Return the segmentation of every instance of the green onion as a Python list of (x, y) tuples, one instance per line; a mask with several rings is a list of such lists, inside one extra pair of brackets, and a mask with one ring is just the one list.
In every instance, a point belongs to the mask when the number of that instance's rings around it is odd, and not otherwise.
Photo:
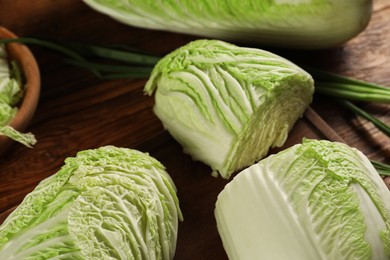
[(316, 81), (315, 86), (315, 90), (317, 94), (322, 94), (339, 98), (358, 101), (372, 102), (385, 103), (390, 103), (390, 88), (381, 89), (377, 88), (372, 88), (368, 86), (348, 84), (336, 82), (328, 82)]
[[(19, 43), (30, 44), (35, 45), (53, 50), (63, 54), (73, 59), (81, 61), (86, 61), (86, 59), (78, 53), (74, 51), (71, 49), (67, 48), (60, 44), (35, 38), (30, 38), (27, 37), (23, 38), (6, 38), (0, 39), (0, 44), (5, 44), (14, 42)], [(99, 77), (100, 73), (97, 71), (91, 68), (90, 71)]]
[(390, 127), (386, 124), (380, 120), (370, 114), (362, 109), (361, 109), (352, 103), (348, 101), (344, 100), (340, 100), (340, 104), (344, 107), (355, 113), (355, 114), (360, 116), (370, 121), (371, 122), (380, 130), (385, 134), (390, 137)]
[(37, 45), (43, 47), (54, 50), (72, 58), (78, 60), (85, 60), (85, 58), (80, 55), (76, 52), (59, 44), (56, 44), (56, 43), (43, 40), (34, 38), (5, 38), (0, 40), (0, 44), (5, 44), (15, 42), (20, 43)]
[(390, 103), (390, 88), (382, 85), (371, 83), (359, 80), (318, 69), (310, 67), (304, 67), (304, 69), (312, 75), (315, 81), (316, 93), (330, 96), (349, 100), (362, 101), (367, 102), (371, 102)]
[(76, 52), (83, 55), (97, 57), (102, 58), (134, 64), (147, 65), (154, 66), (158, 62), (160, 58), (155, 56), (144, 54), (138, 53), (137, 54), (135, 50), (131, 51), (124, 51), (116, 49), (111, 48), (107, 48), (94, 45), (81, 44), (68, 42), (63, 45), (71, 49)]
[[(89, 70), (97, 76), (105, 79), (122, 78), (147, 78), (150, 74), (151, 70), (160, 58), (156, 56), (132, 52), (113, 49), (91, 45), (66, 42), (67, 43), (62, 43), (33, 38), (21, 37), (22, 38), (2, 39), (0, 40), (0, 44), (5, 44), (15, 42), (37, 45), (43, 47), (59, 52), (70, 58), (71, 59), (65, 59), (65, 62), (75, 66), (82, 67)], [(94, 63), (88, 61), (87, 57), (91, 56), (97, 58), (101, 58), (108, 59), (112, 61), (116, 61), (125, 62), (129, 64), (142, 65), (149, 67), (122, 66)], [(103, 74), (109, 72), (111, 74)]]
[(152, 67), (130, 66), (125, 66), (109, 64), (105, 64), (89, 62), (75, 60), (67, 59), (64, 62), (74, 66), (85, 68), (91, 70), (95, 70), (100, 72), (101, 77), (106, 79), (111, 78), (111, 79), (115, 78), (119, 79), (130, 78), (148, 78), (152, 70)]
[(372, 164), (376, 169), (380, 175), (385, 176), (390, 176), (390, 165), (385, 164), (381, 162), (374, 160), (370, 160)]
[(326, 82), (341, 83), (357, 86), (365, 86), (367, 90), (370, 89), (377, 89), (388, 90), (389, 88), (384, 86), (355, 79), (349, 77), (326, 71), (310, 67), (304, 67), (306, 71), (307, 71), (318, 81)]

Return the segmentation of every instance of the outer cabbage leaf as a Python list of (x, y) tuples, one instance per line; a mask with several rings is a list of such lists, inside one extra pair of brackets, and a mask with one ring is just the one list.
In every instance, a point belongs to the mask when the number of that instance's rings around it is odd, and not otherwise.
[(148, 0), (82, 0), (94, 9), (111, 17), (125, 24), (145, 28), (172, 31), (209, 37), (231, 41), (252, 42), (292, 48), (326, 48), (343, 43), (361, 32), (367, 25), (371, 16), (372, 0), (206, 0), (166, 0), (162, 1)]
[(297, 145), (269, 157), (239, 173), (218, 196), (215, 212), (217, 226), (229, 259), (289, 259), (293, 260), (332, 259), (373, 259), (377, 260), (390, 258), (390, 192), (368, 159), (359, 151), (344, 144), (326, 141), (304, 140), (302, 144)]
[(270, 147), (281, 146), (285, 142), (289, 131), (311, 102), (314, 89), (312, 77), (300, 68), (284, 58), (263, 50), (248, 48), (244, 48), (216, 40), (199, 40), (190, 43), (174, 51), (159, 61), (145, 87), (145, 92), (151, 95), (155, 91), (155, 102), (154, 111), (166, 128), (179, 143), (184, 147), (184, 151), (192, 156), (196, 160), (202, 161), (223, 177), (228, 178), (233, 172), (251, 164), (266, 155)]
[(12, 127), (8, 125), (4, 126), (0, 126), (0, 135), (4, 135), (12, 139), (13, 140), (18, 142), (26, 146), (27, 147), (32, 148), (33, 145), (36, 144), (37, 141), (35, 137), (32, 133), (22, 133), (16, 130)]
[(22, 202), (0, 227), (0, 259), (139, 259), (172, 259), (175, 251), (178, 225), (178, 219), (182, 219), (174, 184), (161, 163), (144, 153), (129, 149), (108, 146), (97, 149), (79, 152), (76, 157), (66, 159), (65, 164), (57, 173), (42, 181)]

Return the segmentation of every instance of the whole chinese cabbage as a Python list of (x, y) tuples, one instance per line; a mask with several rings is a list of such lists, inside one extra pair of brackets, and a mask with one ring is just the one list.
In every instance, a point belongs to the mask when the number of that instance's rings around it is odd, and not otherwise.
[(175, 251), (178, 225), (178, 219), (181, 215), (174, 185), (162, 164), (148, 155), (135, 150), (106, 146), (98, 149), (79, 152), (76, 157), (66, 159), (65, 164), (56, 174), (44, 180), (30, 193), (0, 227), (0, 259), (126, 259), (172, 259)]
[(111, 17), (125, 24), (145, 28), (171, 31), (222, 39), (220, 40), (253, 42), (291, 48), (306, 48), (314, 49), (331, 47), (342, 43), (354, 37), (364, 29), (370, 20), (372, 8), (372, 0), (195, 0), (166, 0), (162, 1), (150, 0), (82, 0), (94, 9)]
[(251, 260), (256, 259), (325, 260), (370, 259), (375, 260), (390, 259), (390, 192), (368, 159), (358, 150), (341, 143), (313, 140), (304, 140), (304, 142), (265, 159), (239, 173), (218, 196), (215, 212), (217, 226), (229, 259)]
[(185, 152), (191, 155), (193, 159), (201, 161), (210, 166), (215, 173), (219, 173), (222, 177), (227, 178), (234, 172), (260, 159), (266, 155), (270, 147), (280, 146), (284, 144), (290, 130), (298, 118), (302, 115), (312, 99), (314, 89), (312, 77), (300, 68), (289, 61), (272, 53), (258, 49), (240, 47), (217, 40), (196, 40), (174, 51), (160, 60), (154, 69), (145, 87), (145, 91), (151, 96), (155, 91), (155, 101), (154, 112), (160, 119), (164, 126), (183, 147)]

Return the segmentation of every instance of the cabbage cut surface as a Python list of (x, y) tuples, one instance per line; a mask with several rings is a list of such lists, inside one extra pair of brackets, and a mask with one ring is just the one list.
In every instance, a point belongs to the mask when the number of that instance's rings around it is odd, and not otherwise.
[(201, 161), (210, 166), (213, 170), (224, 178), (229, 178), (232, 173), (249, 165), (265, 156), (270, 148), (283, 145), (290, 130), (311, 102), (314, 89), (312, 77), (296, 65), (285, 59), (272, 53), (257, 49), (240, 47), (220, 41), (212, 40), (199, 40), (190, 43), (180, 48), (161, 59), (155, 67), (149, 80), (146, 85), (145, 90), (149, 95), (155, 94), (155, 102), (154, 111), (166, 128), (178, 142), (182, 144), (185, 152), (191, 155), (193, 159)]

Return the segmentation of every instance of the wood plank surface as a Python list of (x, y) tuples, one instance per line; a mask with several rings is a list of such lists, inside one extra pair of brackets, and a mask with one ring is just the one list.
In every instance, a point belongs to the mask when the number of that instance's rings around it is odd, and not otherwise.
[[(41, 69), (42, 91), (37, 111), (28, 129), (36, 135), (38, 143), (32, 150), (15, 143), (0, 159), (0, 213), (15, 207), (43, 179), (57, 172), (67, 157), (74, 156), (78, 151), (106, 145), (113, 145), (137, 149), (149, 153), (164, 164), (177, 186), (180, 203), (185, 219), (179, 226), (178, 244), (175, 259), (227, 259), (216, 229), (213, 213), (216, 197), (228, 181), (210, 176), (211, 169), (201, 163), (192, 161), (190, 157), (184, 154), (181, 148), (163, 129), (161, 124), (152, 111), (153, 99), (143, 94), (143, 89), (146, 79), (101, 81), (85, 70), (66, 65), (60, 61), (62, 56), (32, 45), (32, 50)], [(36, 1), (0, 0), (0, 24), (21, 36), (36, 36), (100, 44), (126, 44), (161, 56), (197, 37), (186, 35), (134, 28), (118, 23), (103, 15), (93, 11), (79, 0), (42, 0)], [(344, 45), (332, 49), (319, 51), (299, 51), (271, 50), (295, 61), (302, 61), (346, 75), (390, 86), (390, 0), (375, 0), (372, 21), (365, 31)], [(369, 123), (354, 116), (337, 105), (332, 99), (315, 96), (312, 107), (335, 133), (348, 144), (358, 148), (370, 158), (390, 163), (390, 140)], [(309, 117), (304, 117), (297, 123), (283, 149), (299, 142), (304, 137), (329, 139), (329, 132), (313, 123)], [(364, 105), (367, 109), (385, 122), (390, 123), (389, 105)]]

